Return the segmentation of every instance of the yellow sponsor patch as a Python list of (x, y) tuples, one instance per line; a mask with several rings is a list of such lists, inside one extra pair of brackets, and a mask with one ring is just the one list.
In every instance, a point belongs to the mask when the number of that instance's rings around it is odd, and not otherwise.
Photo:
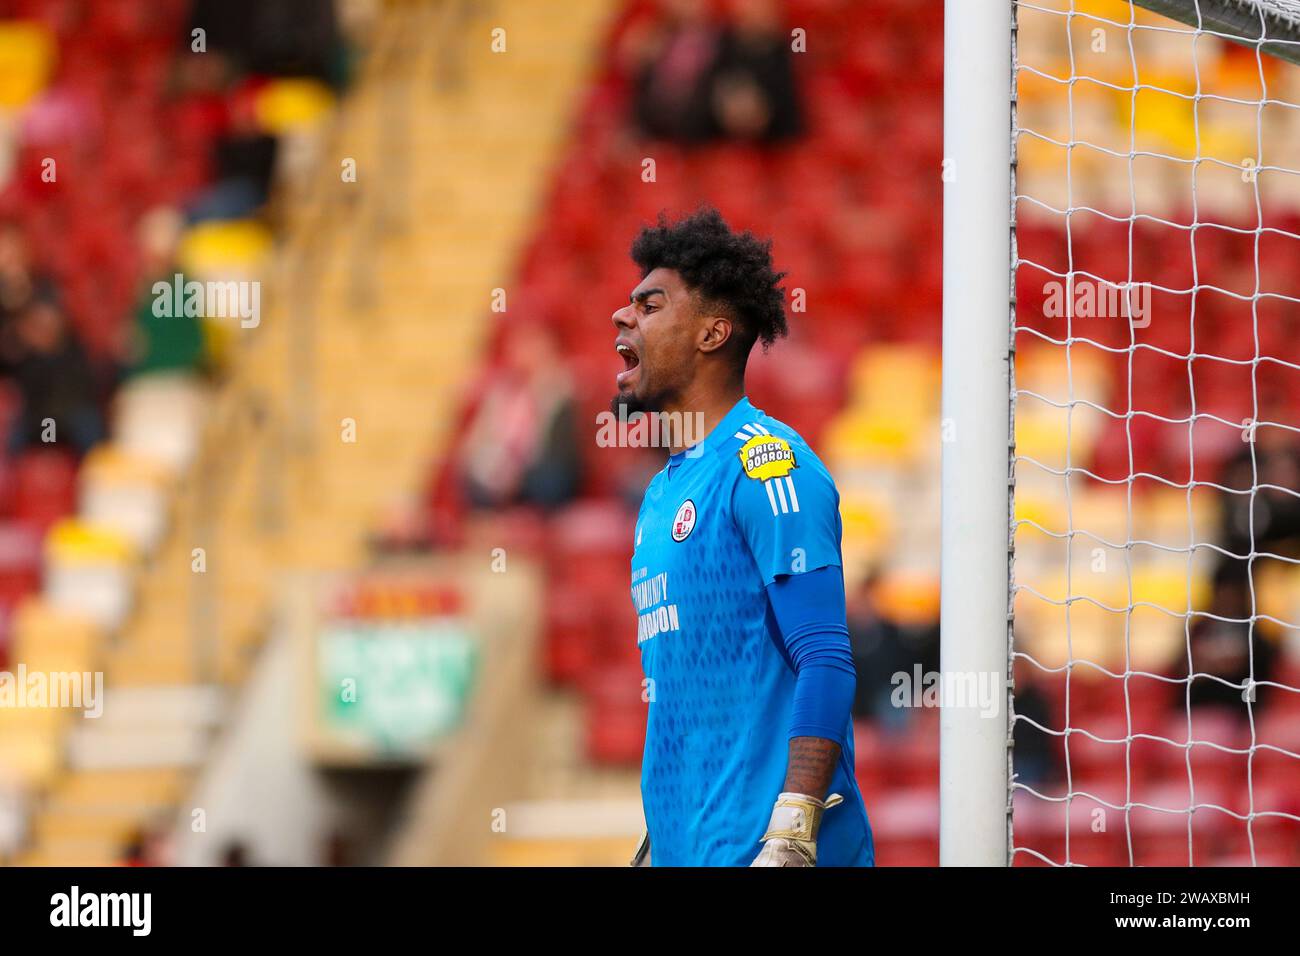
[(796, 466), (795, 457), (789, 443), (784, 439), (769, 434), (761, 434), (748, 439), (739, 449), (739, 457), (746, 475), (753, 480), (764, 480), (788, 475)]

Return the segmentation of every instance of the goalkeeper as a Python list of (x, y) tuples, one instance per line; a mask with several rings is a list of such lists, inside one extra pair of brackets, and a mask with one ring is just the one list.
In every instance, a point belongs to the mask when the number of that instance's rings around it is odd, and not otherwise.
[(769, 243), (731, 231), (716, 210), (705, 209), (688, 218), (647, 228), (634, 241), (631, 254), (642, 276), (627, 305), (613, 314), (617, 350), (624, 360), (613, 405), (669, 423), (670, 458), (646, 490), (635, 528), (631, 586), (649, 705), (641, 792), (648, 833), (635, 862), (657, 865), (872, 866), (872, 834), (854, 775), (851, 710), (855, 679), (846, 626), (837, 490), (829, 473), (796, 432), (753, 406), (745, 395), (745, 367), (754, 343), (768, 345), (786, 332), (781, 273), (773, 272)]

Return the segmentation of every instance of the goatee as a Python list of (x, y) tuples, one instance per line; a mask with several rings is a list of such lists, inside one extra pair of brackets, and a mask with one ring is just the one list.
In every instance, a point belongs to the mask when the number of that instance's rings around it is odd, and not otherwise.
[(634, 395), (625, 395), (620, 393), (615, 395), (610, 402), (610, 411), (625, 421), (635, 415), (651, 413), (656, 410), (650, 403)]

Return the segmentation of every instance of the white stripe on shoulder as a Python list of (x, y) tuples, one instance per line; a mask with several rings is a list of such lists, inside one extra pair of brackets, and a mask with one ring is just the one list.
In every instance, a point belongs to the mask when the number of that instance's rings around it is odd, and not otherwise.
[(760, 424), (754, 422), (752, 427), (753, 427), (763, 434), (770, 434), (769, 430)]
[(793, 481), (793, 476), (787, 475), (784, 479), (789, 495), (792, 511), (796, 513), (799, 512), (799, 505)]
[(749, 440), (747, 439), (752, 436), (742, 431), (738, 431), (734, 436), (736, 438), (742, 440)]
[(772, 508), (772, 512), (774, 516), (779, 514), (777, 505), (773, 490), (771, 486), (771, 480), (764, 480), (763, 484), (766, 490)]
[(783, 483), (778, 479), (773, 481), (769, 479), (769, 484), (775, 484), (776, 488), (776, 493), (779, 500), (782, 514), (789, 513), (789, 509)]
[(750, 435), (755, 435), (759, 434), (756, 426), (753, 423), (742, 426), (743, 430), (748, 431)]

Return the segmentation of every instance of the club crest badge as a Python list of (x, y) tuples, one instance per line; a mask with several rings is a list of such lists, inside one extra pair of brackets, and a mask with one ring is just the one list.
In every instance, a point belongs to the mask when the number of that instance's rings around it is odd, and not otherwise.
[(679, 508), (673, 521), (671, 532), (673, 540), (680, 543), (686, 539), (692, 532), (696, 522), (697, 516), (696, 506), (692, 500), (687, 499)]

